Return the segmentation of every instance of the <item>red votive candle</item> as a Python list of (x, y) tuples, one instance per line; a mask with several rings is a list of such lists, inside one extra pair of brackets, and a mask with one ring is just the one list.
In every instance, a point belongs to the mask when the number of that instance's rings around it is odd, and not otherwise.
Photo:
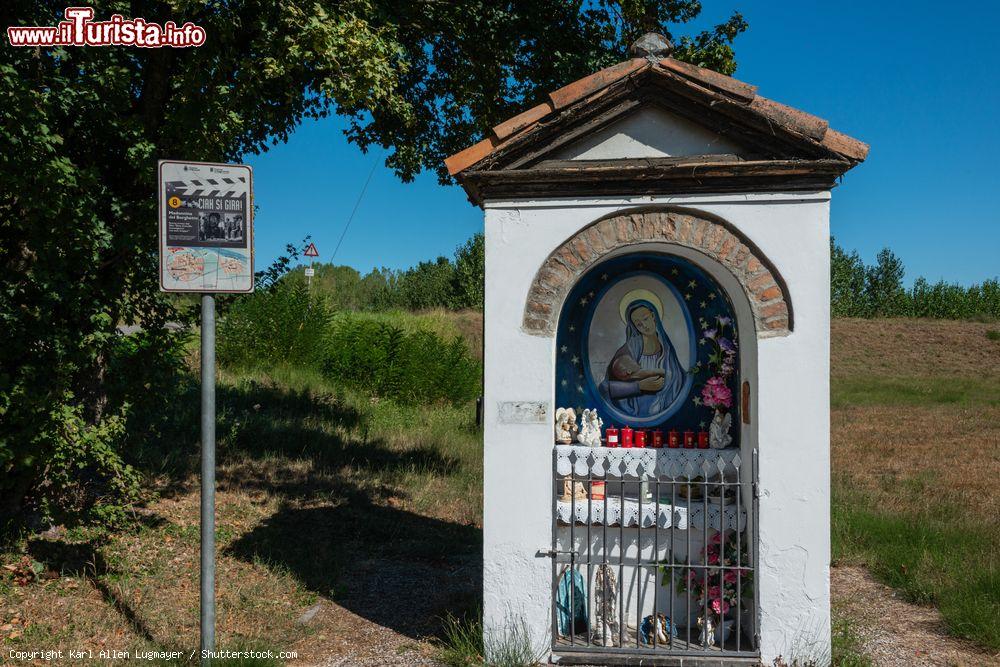
[(663, 434), (662, 430), (654, 430), (651, 435), (652, 437), (652, 444), (653, 448), (663, 448)]
[(619, 447), (619, 430), (616, 428), (610, 427), (606, 429), (606, 446), (610, 448), (615, 448)]
[(634, 435), (635, 439), (634, 446), (638, 448), (645, 448), (647, 443), (647, 432), (644, 430), (637, 430)]
[(621, 429), (621, 446), (624, 448), (633, 448), (633, 436), (634, 432), (632, 428), (628, 426), (626, 426)]
[(668, 434), (668, 448), (679, 448), (681, 443), (679, 431), (675, 430), (671, 430)]
[(692, 431), (685, 431), (683, 438), (684, 448), (689, 448), (687, 449), (695, 448), (695, 433)]
[(709, 449), (709, 433), (706, 431), (700, 431), (697, 435), (697, 441), (699, 449)]

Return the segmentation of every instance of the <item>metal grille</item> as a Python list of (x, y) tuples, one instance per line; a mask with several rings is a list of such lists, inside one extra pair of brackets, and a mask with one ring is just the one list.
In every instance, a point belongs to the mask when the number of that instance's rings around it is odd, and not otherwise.
[(691, 656), (746, 658), (757, 656), (757, 610), (755, 576), (756, 452), (745, 462), (737, 450), (656, 449), (612, 450), (579, 446), (556, 446), (554, 456), (552, 631), (554, 655), (571, 657), (575, 654), (618, 656)]

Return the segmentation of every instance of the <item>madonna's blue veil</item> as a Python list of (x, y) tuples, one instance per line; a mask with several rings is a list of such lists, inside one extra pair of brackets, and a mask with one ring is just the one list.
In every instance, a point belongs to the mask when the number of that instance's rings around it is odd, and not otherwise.
[[(632, 321), (632, 315), (637, 308), (645, 307), (653, 313), (657, 336), (661, 346), (661, 350), (656, 359), (655, 368), (663, 368), (665, 380), (663, 388), (654, 394), (629, 392), (627, 396), (612, 390), (611, 363), (606, 371), (605, 380), (599, 385), (599, 390), (603, 397), (626, 415), (638, 418), (648, 418), (664, 411), (673, 404), (683, 389), (685, 382), (685, 373), (679, 362), (673, 344), (664, 329), (657, 309), (649, 301), (640, 299), (630, 303), (626, 311), (625, 321), (626, 327), (626, 340), (624, 346), (632, 360), (641, 365), (643, 342), (642, 335)], [(615, 356), (621, 356), (620, 351)]]

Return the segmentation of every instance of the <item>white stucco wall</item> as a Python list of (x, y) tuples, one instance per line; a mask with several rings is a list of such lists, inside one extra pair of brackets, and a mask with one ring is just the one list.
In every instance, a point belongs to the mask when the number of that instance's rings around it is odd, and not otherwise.
[(712, 154), (741, 154), (745, 152), (744, 148), (717, 133), (678, 116), (654, 107), (644, 107), (613, 124), (581, 139), (556, 152), (554, 158), (584, 160), (603, 159), (677, 157)]
[[(829, 192), (812, 193), (720, 195), (494, 202), (486, 203), (486, 260), (484, 458), (484, 609), (487, 628), (500, 628), (513, 616), (523, 619), (544, 647), (550, 645), (552, 560), (540, 553), (552, 544), (552, 462), (555, 338), (530, 335), (521, 330), (526, 295), (536, 272), (551, 251), (592, 221), (617, 211), (646, 205), (677, 205), (722, 217), (741, 231), (772, 261), (787, 283), (794, 312), (794, 330), (789, 336), (758, 339), (755, 405), (760, 487), (759, 514), (760, 555), (758, 581), (761, 610), (761, 658), (768, 664), (776, 657), (829, 659), (830, 624), (829, 605)], [(528, 406), (511, 406), (513, 402), (542, 404), (544, 417)]]

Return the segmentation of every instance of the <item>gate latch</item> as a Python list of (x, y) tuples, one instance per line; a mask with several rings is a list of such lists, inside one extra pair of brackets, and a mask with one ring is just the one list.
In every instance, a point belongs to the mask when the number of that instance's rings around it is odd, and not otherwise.
[(553, 548), (541, 548), (536, 553), (536, 557), (542, 557), (555, 558), (559, 555), (564, 555), (571, 554), (571, 551), (563, 551), (557, 550)]

